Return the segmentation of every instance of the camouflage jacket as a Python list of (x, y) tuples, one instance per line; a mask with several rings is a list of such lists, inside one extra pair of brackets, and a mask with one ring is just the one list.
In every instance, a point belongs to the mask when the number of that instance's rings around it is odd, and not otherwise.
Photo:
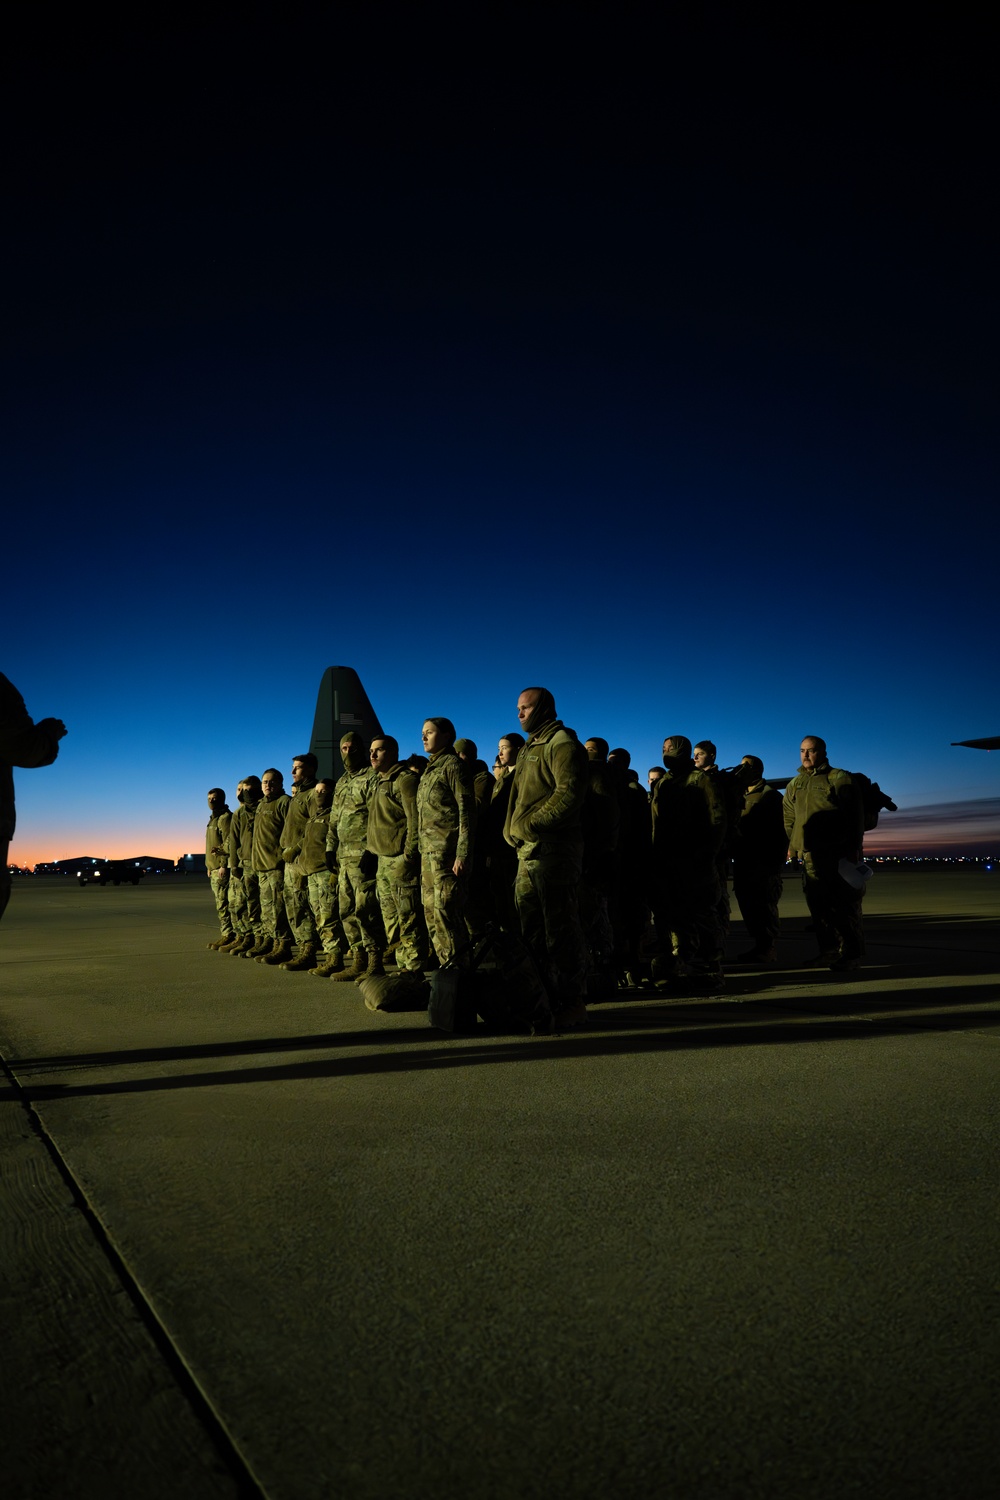
[(504, 830), (505, 840), (524, 853), (540, 843), (578, 849), (582, 846), (581, 810), (590, 785), (590, 764), (585, 750), (572, 729), (565, 728), (560, 720), (554, 720), (532, 735), (517, 757)]
[(251, 866), (254, 871), (261, 872), (279, 869), (282, 865), (281, 846), (281, 837), (289, 806), (292, 800), (287, 793), (281, 792), (270, 798), (264, 797), (257, 803), (253, 828)]
[[(301, 849), (296, 862), (298, 871), (302, 874), (308, 875), (326, 870), (326, 848), (331, 808), (320, 808), (311, 798), (311, 806), (309, 816), (302, 833)], [(292, 803), (299, 800), (298, 795)]]
[(214, 814), (209, 818), (206, 828), (206, 869), (210, 872), (228, 866), (229, 860), (229, 838), (232, 813), (226, 805), (218, 814)]
[(419, 847), (421, 855), (428, 855), (445, 865), (452, 865), (456, 859), (472, 860), (475, 819), (474, 792), (453, 749), (448, 748), (433, 755), (427, 768), (420, 778), (416, 795), (419, 827)]
[(297, 860), (301, 852), (305, 828), (314, 807), (314, 793), (315, 781), (308, 785), (300, 785), (290, 802), (281, 835), (282, 857), (286, 865), (301, 874), (305, 872)]
[(397, 762), (385, 776), (377, 775), (368, 807), (368, 825), (367, 848), (379, 856), (393, 856), (404, 855), (415, 864), (419, 848), (417, 798), (419, 777), (403, 763)]
[(326, 849), (335, 853), (344, 848), (363, 850), (367, 846), (368, 804), (378, 774), (370, 767), (355, 772), (344, 770), (336, 783), (329, 821)]

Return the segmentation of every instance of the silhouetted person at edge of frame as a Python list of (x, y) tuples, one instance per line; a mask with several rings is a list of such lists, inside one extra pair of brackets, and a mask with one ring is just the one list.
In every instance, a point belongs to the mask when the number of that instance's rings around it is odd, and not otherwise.
[(22, 696), (6, 676), (0, 673), (0, 918), (6, 908), (11, 890), (11, 879), (8, 867), (8, 853), (15, 829), (15, 801), (13, 767), (34, 768), (53, 764), (58, 754), (58, 741), (68, 733), (63, 720), (50, 717), (35, 724), (27, 712)]

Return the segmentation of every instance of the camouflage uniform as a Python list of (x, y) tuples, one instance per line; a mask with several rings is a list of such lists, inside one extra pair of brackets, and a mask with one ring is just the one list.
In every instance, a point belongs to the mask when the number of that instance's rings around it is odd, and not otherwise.
[(555, 718), (534, 731), (517, 757), (504, 832), (507, 842), (518, 851), (515, 898), (522, 935), (542, 972), (547, 974), (553, 998), (560, 1007), (568, 1008), (582, 1002), (586, 986), (587, 950), (579, 919), (578, 903), (583, 849), (581, 814), (589, 783), (589, 760), (574, 731)]
[(8, 850), (15, 831), (15, 800), (13, 767), (33, 768), (53, 764), (58, 754), (59, 738), (51, 727), (55, 721), (45, 720), (36, 725), (29, 715), (21, 694), (5, 675), (0, 672), (0, 917), (6, 908), (11, 891), (11, 879), (8, 868)]
[(783, 805), (784, 827), (791, 852), (803, 861), (803, 890), (815, 927), (821, 955), (854, 963), (864, 952), (861, 913), (861, 895), (838, 874), (841, 857), (856, 862), (860, 857), (864, 831), (862, 803), (850, 773), (827, 765), (811, 770), (802, 769), (786, 786)]
[(345, 768), (335, 786), (329, 820), (326, 848), (335, 858), (338, 871), (339, 914), (351, 955), (357, 958), (363, 948), (369, 955), (384, 951), (385, 937), (373, 875), (367, 873), (366, 847), (369, 800), (377, 774), (370, 768), (353, 771)]
[(296, 942), (301, 949), (317, 943), (317, 930), (309, 900), (307, 873), (302, 869), (300, 858), (305, 827), (313, 810), (315, 781), (307, 782), (298, 783), (295, 796), (291, 798), (281, 837), (281, 851), (284, 862), (283, 896), (287, 918)]
[(421, 866), (421, 886), (425, 919), (431, 943), (440, 963), (446, 965), (468, 941), (464, 921), (465, 879), (454, 874), (455, 860), (471, 861), (475, 812), (474, 793), (455, 750), (450, 747), (433, 754), (419, 782), (417, 796)]
[(319, 806), (315, 801), (303, 832), (302, 845), (298, 863), (306, 878), (309, 903), (317, 935), (323, 954), (328, 957), (336, 954), (342, 956), (346, 946), (339, 910), (337, 879), (328, 870), (325, 856), (331, 808)]
[(678, 758), (655, 784), (652, 803), (652, 905), (661, 954), (657, 966), (661, 972), (674, 972), (677, 961), (690, 965), (694, 973), (718, 978), (721, 974), (724, 937), (719, 913), (720, 887), (718, 856), (725, 840), (727, 823), (724, 802), (711, 775), (694, 769), (692, 760)]
[(229, 885), (229, 906), (234, 928), (238, 934), (259, 940), (263, 933), (258, 876), (251, 868), (253, 828), (258, 797), (254, 802), (243, 801), (233, 814), (230, 826), (229, 847), (230, 878)]
[(284, 870), (281, 852), (281, 836), (291, 799), (287, 793), (283, 791), (270, 797), (264, 797), (257, 803), (252, 837), (251, 868), (258, 875), (261, 906), (261, 919), (265, 937), (278, 942), (291, 936), (284, 905)]
[(596, 975), (610, 967), (615, 950), (610, 914), (617, 882), (620, 811), (612, 774), (605, 763), (591, 760), (589, 764), (589, 783), (581, 814), (583, 837), (583, 865), (579, 897), (581, 925), (586, 936), (591, 972)]
[(424, 969), (428, 954), (428, 939), (421, 902), (417, 794), (419, 776), (398, 761), (384, 776), (377, 773), (368, 806), (367, 848), (378, 856), (376, 888), (388, 943), (397, 947), (397, 966), (400, 971)]
[(227, 804), (219, 812), (210, 816), (206, 828), (206, 864), (223, 939), (230, 940), (235, 936), (230, 914), (228, 889), (229, 875), (229, 838), (232, 815)]

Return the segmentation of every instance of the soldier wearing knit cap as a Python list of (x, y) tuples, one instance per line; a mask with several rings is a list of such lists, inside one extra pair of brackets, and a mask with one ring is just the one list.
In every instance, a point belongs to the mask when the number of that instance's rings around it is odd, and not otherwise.
[(554, 696), (548, 689), (533, 686), (520, 693), (517, 708), (519, 722), (528, 740), (517, 759), (505, 826), (505, 837), (518, 854), (515, 898), (523, 937), (540, 968), (547, 976), (558, 1026), (572, 1026), (586, 1023), (585, 997), (587, 954), (579, 919), (578, 900), (583, 851), (582, 810), (589, 783), (589, 765), (586, 752), (574, 732), (557, 718)]

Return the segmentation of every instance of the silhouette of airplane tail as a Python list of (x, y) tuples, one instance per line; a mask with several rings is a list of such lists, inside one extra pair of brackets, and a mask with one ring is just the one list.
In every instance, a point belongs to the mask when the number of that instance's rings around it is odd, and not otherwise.
[(341, 666), (327, 667), (321, 681), (316, 706), (310, 749), (318, 761), (317, 777), (337, 779), (343, 770), (339, 749), (340, 739), (349, 730), (355, 730), (368, 742), (384, 732), (355, 669)]

